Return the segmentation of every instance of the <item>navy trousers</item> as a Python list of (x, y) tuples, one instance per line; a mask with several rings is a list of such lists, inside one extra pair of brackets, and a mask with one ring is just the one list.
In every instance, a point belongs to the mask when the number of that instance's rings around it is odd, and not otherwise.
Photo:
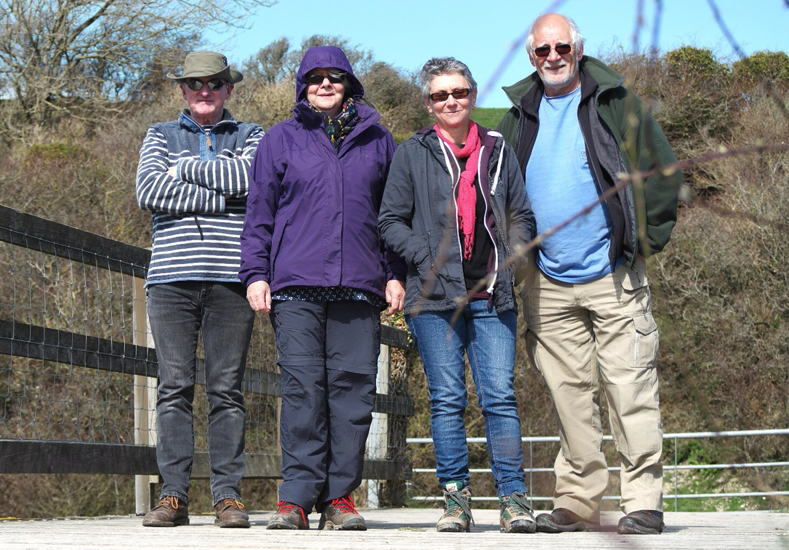
[(270, 315), (276, 338), (281, 376), (282, 396), (280, 423), (283, 481), (279, 489), (279, 500), (298, 504), (309, 514), (315, 506), (320, 512), (329, 501), (349, 494), (361, 484), (365, 446), (371, 423), (376, 391), (377, 358), (380, 350), (380, 316), (379, 309), (364, 301), (275, 301)]

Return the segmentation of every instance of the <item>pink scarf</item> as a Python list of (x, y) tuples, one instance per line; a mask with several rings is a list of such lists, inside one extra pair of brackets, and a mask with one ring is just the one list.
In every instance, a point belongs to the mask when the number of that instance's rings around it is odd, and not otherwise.
[(476, 124), (472, 121), (469, 127), (469, 131), (465, 145), (461, 148), (444, 137), (437, 124), (433, 126), (441, 140), (449, 146), (454, 155), (458, 158), (467, 158), (465, 169), (460, 175), (458, 187), (457, 207), (458, 211), (458, 225), (464, 237), (464, 259), (470, 260), (472, 256), (474, 237), (476, 201), (477, 196), (474, 184), (477, 172), (481, 144)]

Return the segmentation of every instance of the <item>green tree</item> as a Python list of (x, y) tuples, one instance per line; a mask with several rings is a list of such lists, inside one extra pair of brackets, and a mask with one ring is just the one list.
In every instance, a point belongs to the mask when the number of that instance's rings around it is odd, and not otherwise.
[(733, 63), (732, 70), (734, 80), (745, 89), (751, 89), (766, 80), (772, 85), (784, 88), (789, 86), (789, 56), (784, 52), (759, 51), (746, 58)]

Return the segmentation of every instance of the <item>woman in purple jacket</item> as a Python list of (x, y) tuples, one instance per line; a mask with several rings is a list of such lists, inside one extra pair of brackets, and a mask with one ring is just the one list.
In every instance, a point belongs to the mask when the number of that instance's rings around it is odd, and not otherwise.
[(380, 338), (380, 311), (389, 305), (389, 315), (403, 308), (405, 263), (380, 242), (376, 221), (395, 144), (389, 132), (378, 123), (380, 114), (362, 101), (364, 91), (341, 48), (327, 46), (310, 48), (303, 57), (296, 79), (296, 101), (293, 118), (273, 126), (261, 141), (251, 167), (252, 178), (241, 244), (240, 278), (247, 288), (247, 298), (253, 310), (270, 314), (278, 348), (282, 395), (281, 418), (282, 477), (277, 513), (269, 520), (268, 529), (308, 529), (307, 515), (315, 508), (321, 513), (319, 529), (366, 530), (365, 522), (355, 509), (350, 493), (360, 485), (365, 445), (372, 418)]

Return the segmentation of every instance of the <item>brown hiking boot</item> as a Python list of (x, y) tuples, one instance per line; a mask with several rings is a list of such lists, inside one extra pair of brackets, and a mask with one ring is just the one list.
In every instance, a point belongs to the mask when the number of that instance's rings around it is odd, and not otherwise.
[(600, 523), (594, 520), (585, 519), (565, 508), (558, 508), (550, 513), (539, 514), (536, 519), (536, 526), (538, 532), (552, 533), (586, 531), (588, 530), (595, 531), (600, 529)]
[(363, 531), (367, 529), (364, 518), (356, 511), (351, 495), (347, 495), (333, 500), (326, 505), (322, 512), (319, 525), (319, 530), (358, 530)]
[(244, 511), (245, 507), (241, 502), (235, 499), (226, 498), (214, 505), (216, 518), (214, 523), (221, 528), (250, 528), (249, 516)]
[(174, 496), (165, 496), (160, 499), (159, 504), (145, 515), (143, 521), (143, 526), (150, 527), (172, 527), (189, 524), (188, 509), (187, 504)]
[(444, 513), (436, 525), (437, 532), (469, 532), (470, 526), (474, 522), (470, 507), (471, 501), (471, 492), (469, 487), (464, 487), (461, 481), (453, 481), (445, 484), (443, 488), (444, 504)]
[(293, 503), (283, 501), (279, 501), (277, 511), (268, 521), (267, 529), (309, 529), (309, 524), (304, 509)]

